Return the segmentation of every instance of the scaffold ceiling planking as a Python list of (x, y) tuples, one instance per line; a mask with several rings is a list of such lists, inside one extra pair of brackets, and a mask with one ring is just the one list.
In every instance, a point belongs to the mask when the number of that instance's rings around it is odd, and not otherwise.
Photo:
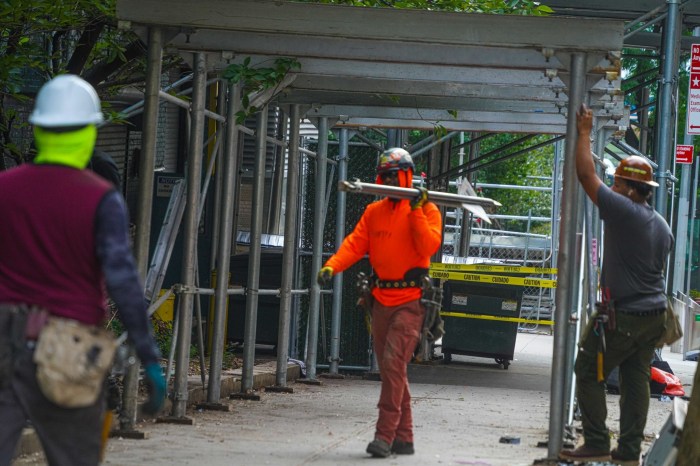
[(117, 15), (124, 26), (133, 28), (146, 41), (148, 27), (163, 27), (172, 38), (167, 45), (188, 59), (195, 52), (207, 52), (209, 69), (218, 70), (249, 57), (252, 65), (268, 66), (275, 58), (290, 57), (302, 64), (290, 83), (274, 97), (277, 105), (301, 104), (308, 117), (325, 116), (336, 119), (338, 125), (428, 128), (438, 124), (450, 130), (564, 134), (566, 130), (568, 74), (572, 53), (586, 54), (586, 90), (590, 91), (590, 104), (601, 121), (615, 127), (626, 125), (628, 117), (623, 106), (619, 76), (624, 24), (621, 20), (556, 17), (538, 17), (476, 14), (385, 8), (369, 8), (263, 0), (203, 0), (196, 2), (181, 0), (117, 0)]
[[(614, 18), (629, 21), (634, 20), (658, 9), (663, 12), (667, 4), (667, 0), (545, 0), (545, 4), (553, 9), (557, 15), (592, 17), (603, 18)], [(683, 10), (683, 23), (690, 28), (700, 25), (700, 3), (696, 0), (684, 0), (679, 2)]]

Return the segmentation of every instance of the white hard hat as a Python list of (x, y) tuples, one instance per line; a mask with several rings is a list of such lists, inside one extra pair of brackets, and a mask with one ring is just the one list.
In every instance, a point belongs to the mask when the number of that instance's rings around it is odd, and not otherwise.
[(66, 74), (55, 77), (42, 86), (36, 98), (34, 109), (29, 118), (29, 122), (35, 125), (48, 128), (57, 127), (77, 126), (102, 123), (104, 119), (101, 110), (100, 100), (94, 88), (87, 82), (78, 76)]

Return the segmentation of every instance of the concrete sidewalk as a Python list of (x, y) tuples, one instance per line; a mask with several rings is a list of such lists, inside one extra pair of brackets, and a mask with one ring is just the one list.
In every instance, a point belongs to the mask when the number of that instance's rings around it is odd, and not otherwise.
[[(193, 426), (148, 422), (139, 426), (150, 435), (147, 440), (110, 439), (105, 465), (177, 465), (196, 464), (219, 465), (343, 465), (366, 464), (369, 458), (364, 449), (374, 434), (380, 383), (352, 375), (344, 379), (323, 379), (320, 386), (290, 383), (295, 393), (267, 393), (261, 390), (261, 401), (222, 400), (231, 406), (231, 412), (200, 411), (192, 410), (188, 413), (194, 420)], [(547, 449), (536, 445), (547, 441), (552, 335), (519, 333), (516, 342), (515, 359), (506, 371), (490, 359), (454, 355), (450, 365), (410, 365), (409, 370), (414, 407), (416, 455), (376, 460), (388, 465), (423, 465), (427, 464), (497, 466), (529, 465), (547, 456)], [(648, 436), (647, 447), (670, 413), (672, 403), (652, 398), (646, 432)], [(666, 349), (663, 355), (684, 384), (689, 396), (696, 363), (683, 360)], [(608, 395), (609, 425), (613, 433), (617, 432), (619, 395)], [(15, 465), (44, 464), (39, 453), (18, 458)], [(500, 443), (502, 436), (520, 439), (518, 444)], [(274, 382), (274, 365), (270, 371)]]

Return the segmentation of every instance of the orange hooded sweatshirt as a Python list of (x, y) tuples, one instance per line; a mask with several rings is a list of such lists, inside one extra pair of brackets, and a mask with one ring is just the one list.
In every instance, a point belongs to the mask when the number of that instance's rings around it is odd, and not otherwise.
[[(369, 253), (370, 264), (380, 280), (401, 280), (407, 271), (414, 268), (429, 268), (430, 258), (440, 247), (442, 234), (442, 221), (440, 212), (435, 204), (427, 201), (422, 208), (411, 210), (409, 199), (396, 201), (386, 198), (367, 206), (353, 232), (346, 237), (338, 250), (324, 265), (333, 268), (334, 273), (342, 272)], [(382, 288), (374, 287), (373, 296), (384, 306), (394, 306), (421, 298), (421, 288)], [(412, 171), (399, 171), (400, 186), (407, 187), (412, 177)]]

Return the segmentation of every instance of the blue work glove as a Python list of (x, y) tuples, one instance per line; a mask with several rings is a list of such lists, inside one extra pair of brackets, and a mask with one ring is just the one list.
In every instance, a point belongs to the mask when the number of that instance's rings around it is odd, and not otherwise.
[(428, 190), (423, 187), (418, 187), (419, 193), (415, 199), (410, 202), (411, 210), (419, 209), (417, 208), (422, 208), (424, 204), (428, 201)]
[(317, 283), (321, 286), (328, 284), (331, 280), (333, 276), (333, 268), (327, 266), (322, 268), (321, 269), (318, 274), (317, 279)]
[(157, 414), (163, 407), (166, 394), (166, 382), (159, 364), (154, 362), (147, 364), (144, 368), (144, 380), (148, 388), (149, 398), (142, 406), (142, 410), (145, 414), (152, 415)]

